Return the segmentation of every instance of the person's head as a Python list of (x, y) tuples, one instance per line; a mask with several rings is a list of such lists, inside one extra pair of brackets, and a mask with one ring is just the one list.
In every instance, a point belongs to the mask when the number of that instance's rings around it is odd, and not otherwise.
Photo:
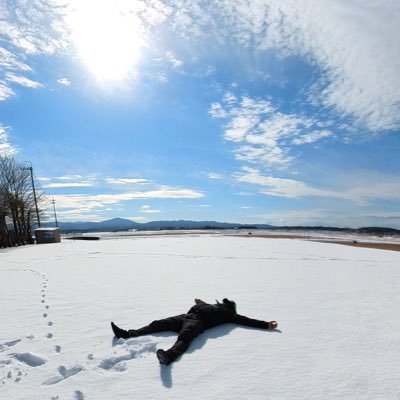
[(226, 298), (223, 299), (223, 304), (231, 311), (235, 313), (236, 313), (236, 303), (232, 300), (230, 300)]

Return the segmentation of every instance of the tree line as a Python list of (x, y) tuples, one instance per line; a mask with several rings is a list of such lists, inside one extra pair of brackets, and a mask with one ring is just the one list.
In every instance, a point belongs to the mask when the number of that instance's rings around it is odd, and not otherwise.
[[(35, 194), (32, 186), (31, 171), (25, 164), (17, 161), (12, 157), (0, 156), (0, 247), (9, 247), (29, 244), (33, 244), (32, 227), (38, 223), (35, 201)], [(43, 200), (43, 193), (36, 193), (36, 198), (39, 205)]]

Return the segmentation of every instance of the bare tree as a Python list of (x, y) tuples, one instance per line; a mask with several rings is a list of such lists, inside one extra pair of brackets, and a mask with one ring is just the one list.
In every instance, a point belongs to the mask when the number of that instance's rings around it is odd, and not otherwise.
[[(34, 197), (29, 171), (25, 168), (23, 168), (23, 164), (16, 162), (13, 158), (0, 156), (0, 246), (4, 247), (15, 245), (21, 245), (33, 243), (32, 234), (32, 228), (37, 222)], [(42, 198), (42, 193), (38, 197), (39, 202)]]

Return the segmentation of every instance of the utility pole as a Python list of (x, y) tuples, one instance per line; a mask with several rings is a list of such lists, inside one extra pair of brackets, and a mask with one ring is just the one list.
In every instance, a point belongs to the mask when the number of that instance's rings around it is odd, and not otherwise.
[(57, 217), (55, 204), (56, 202), (53, 197), (52, 201), (54, 213), (54, 215), (56, 227), (58, 227), (58, 224)]
[(31, 165), (29, 167), (23, 168), (21, 169), (25, 170), (29, 170), (30, 172), (32, 186), (34, 198), (35, 205), (37, 218), (39, 228), (41, 226), (38, 207), (36, 193), (33, 175), (33, 168), (31, 163), (29, 162), (31, 161), (26, 161)]

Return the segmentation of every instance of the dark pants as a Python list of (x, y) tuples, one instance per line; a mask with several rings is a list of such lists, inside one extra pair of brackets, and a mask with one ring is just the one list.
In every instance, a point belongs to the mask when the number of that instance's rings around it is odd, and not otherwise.
[(185, 352), (194, 338), (204, 331), (204, 324), (195, 314), (183, 314), (181, 315), (175, 316), (164, 319), (154, 321), (148, 325), (137, 330), (129, 331), (130, 335), (135, 337), (159, 332), (170, 331), (178, 333), (178, 337), (175, 343), (167, 352), (172, 362), (173, 361)]

